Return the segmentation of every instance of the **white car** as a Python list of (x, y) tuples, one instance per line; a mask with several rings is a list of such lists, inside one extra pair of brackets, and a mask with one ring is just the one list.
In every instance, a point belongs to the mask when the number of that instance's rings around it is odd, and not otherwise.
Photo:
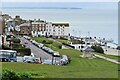
[[(52, 64), (52, 60), (46, 60), (41, 64)], [(53, 60), (53, 64), (58, 65), (60, 64), (60, 61), (56, 60)]]
[(45, 45), (40, 43), (38, 44), (39, 48), (41, 48)]
[(17, 62), (24, 62), (24, 58), (22, 57), (17, 57)]
[(53, 52), (53, 56), (59, 57), (60, 56), (59, 52), (55, 51)]
[(24, 62), (31, 63), (35, 63), (35, 57), (29, 56), (24, 56), (23, 59), (24, 57)]

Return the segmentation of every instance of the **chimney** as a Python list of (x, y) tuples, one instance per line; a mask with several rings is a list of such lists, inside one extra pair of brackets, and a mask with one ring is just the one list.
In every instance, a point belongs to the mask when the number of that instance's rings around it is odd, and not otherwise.
[(34, 19), (34, 22), (36, 22), (36, 19)]

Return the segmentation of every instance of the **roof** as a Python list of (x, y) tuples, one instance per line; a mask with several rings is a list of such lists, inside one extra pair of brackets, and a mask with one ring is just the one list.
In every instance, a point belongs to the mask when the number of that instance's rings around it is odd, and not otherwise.
[(19, 27), (24, 26), (30, 26), (30, 23), (24, 23), (18, 26), (21, 26)]
[(93, 52), (95, 50), (90, 47), (86, 47), (81, 50), (85, 51), (89, 52), (87, 51)]
[(69, 23), (52, 23), (52, 27), (53, 25), (58, 26), (58, 25), (63, 26), (64, 24), (65, 27), (69, 27)]
[(17, 51), (11, 50), (0, 50), (0, 52), (15, 52)]

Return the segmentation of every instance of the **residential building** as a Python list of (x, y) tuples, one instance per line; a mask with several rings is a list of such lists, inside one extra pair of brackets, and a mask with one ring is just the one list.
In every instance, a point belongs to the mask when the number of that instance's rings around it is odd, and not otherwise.
[(7, 14), (3, 14), (2, 17), (4, 21), (5, 19), (5, 21), (13, 18)]
[(20, 26), (20, 33), (18, 34), (23, 35), (31, 35), (31, 23), (29, 22), (25, 23), (24, 23), (18, 26)]
[(2, 18), (1, 16), (0, 18), (0, 34), (1, 36), (4, 32), (5, 24), (5, 22)]
[(5, 28), (5, 21), (1, 13), (0, 15), (0, 47), (1, 49), (3, 44), (4, 45), (6, 41)]
[(46, 28), (47, 36), (50, 36), (48, 37), (53, 36), (53, 29), (52, 22), (47, 22), (46, 24)]
[(31, 23), (32, 27), (32, 33), (31, 31), (32, 35), (32, 36), (36, 36), (40, 35), (41, 36), (46, 36), (47, 35), (46, 30), (46, 21), (45, 21), (38, 19), (40, 20), (33, 19), (35, 20)]
[(69, 34), (69, 23), (52, 23), (53, 31), (53, 36), (55, 36), (62, 37), (70, 35)]

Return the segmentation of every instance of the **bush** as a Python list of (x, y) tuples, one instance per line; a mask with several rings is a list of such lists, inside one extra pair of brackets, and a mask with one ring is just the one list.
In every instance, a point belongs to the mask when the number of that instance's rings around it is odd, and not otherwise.
[(92, 46), (90, 47), (96, 51), (94, 52), (104, 53), (104, 49), (103, 51), (102, 47), (98, 46)]
[(2, 76), (2, 80), (17, 80), (26, 79), (30, 79), (31, 78), (31, 74), (29, 73), (17, 73), (11, 70), (7, 69), (3, 69)]
[(20, 53), (21, 56), (27, 55), (27, 56), (31, 55), (31, 49), (29, 48), (14, 48), (14, 50), (15, 50), (19, 53)]
[(10, 50), (11, 48), (4, 45), (2, 45), (2, 49), (6, 50)]
[(14, 38), (10, 40), (15, 43), (20, 43), (20, 39), (19, 39)]
[(54, 42), (51, 40), (46, 40), (48, 41), (44, 40), (41, 42), (44, 44), (52, 44)]

